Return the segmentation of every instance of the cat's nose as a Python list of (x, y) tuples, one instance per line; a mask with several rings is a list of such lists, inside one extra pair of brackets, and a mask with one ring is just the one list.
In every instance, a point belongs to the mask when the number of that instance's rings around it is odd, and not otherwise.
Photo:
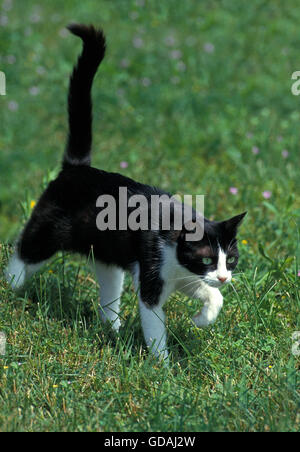
[(218, 276), (219, 281), (223, 283), (227, 280), (227, 277), (222, 277)]

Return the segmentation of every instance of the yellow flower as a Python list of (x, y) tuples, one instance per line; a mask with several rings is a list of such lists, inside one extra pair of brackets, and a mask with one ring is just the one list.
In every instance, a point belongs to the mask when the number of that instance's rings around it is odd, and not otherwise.
[(32, 200), (31, 200), (30, 204), (30, 208), (33, 209), (35, 207), (36, 203), (36, 201)]
[(53, 270), (51, 269), (47, 272), (49, 273), (53, 273)]
[(54, 383), (53, 388), (58, 388), (58, 386), (59, 385), (55, 384)]
[(244, 239), (243, 238), (242, 243), (243, 245), (247, 245), (248, 243), (248, 241)]
[(8, 366), (3, 366), (4, 369), (8, 369), (10, 367)]

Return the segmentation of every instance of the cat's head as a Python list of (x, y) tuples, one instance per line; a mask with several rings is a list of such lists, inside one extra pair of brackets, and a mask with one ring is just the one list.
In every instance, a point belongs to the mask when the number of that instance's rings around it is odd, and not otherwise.
[(230, 282), (232, 278), (232, 273), (237, 265), (239, 257), (236, 235), (238, 228), (247, 212), (241, 214), (224, 221), (218, 222), (205, 220), (204, 227), (204, 234), (202, 240), (196, 241), (187, 241), (185, 230), (180, 234), (177, 241), (177, 258), (180, 264), (191, 273), (199, 275), (207, 284), (213, 287), (221, 287), (222, 285)]

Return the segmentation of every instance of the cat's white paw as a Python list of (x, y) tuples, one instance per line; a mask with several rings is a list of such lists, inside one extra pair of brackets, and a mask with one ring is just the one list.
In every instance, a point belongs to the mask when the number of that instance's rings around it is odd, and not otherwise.
[(158, 357), (160, 362), (167, 367), (169, 366), (169, 355), (167, 350), (164, 350), (160, 352), (159, 353)]
[(207, 316), (206, 316), (201, 313), (199, 313), (193, 317), (192, 320), (195, 325), (199, 328), (204, 328), (210, 325), (211, 322), (208, 320)]
[(6, 280), (11, 286), (14, 290), (16, 290), (22, 286), (24, 284), (26, 276), (26, 267), (24, 263), (17, 255), (18, 254), (14, 254), (11, 258), (9, 262), (8, 266), (4, 272)]
[(155, 349), (153, 344), (152, 346), (148, 346), (149, 351), (154, 361), (157, 361), (164, 366), (168, 368), (169, 366), (169, 354), (167, 349), (161, 350)]
[(197, 327), (204, 328), (214, 323), (216, 320), (223, 305), (223, 297), (219, 290), (214, 288), (209, 288), (209, 298), (205, 302), (203, 308), (200, 313), (196, 314), (192, 319)]
[(121, 322), (119, 318), (120, 317), (114, 318), (109, 318), (109, 316), (104, 314), (103, 312), (100, 312), (100, 316), (103, 323), (103, 324), (108, 325), (116, 332), (119, 332), (119, 330), (121, 326)]
[(121, 322), (119, 318), (118, 318), (113, 321), (111, 321), (111, 325), (114, 331), (119, 332), (119, 330), (121, 326)]

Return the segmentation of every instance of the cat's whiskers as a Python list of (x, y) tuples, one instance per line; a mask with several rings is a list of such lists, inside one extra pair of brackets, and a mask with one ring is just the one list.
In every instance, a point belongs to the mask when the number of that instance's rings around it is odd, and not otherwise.
[(196, 295), (197, 290), (201, 287), (197, 287), (193, 293), (191, 297), (192, 298), (194, 298)]
[(180, 276), (176, 278), (171, 278), (170, 281), (176, 281), (180, 280), (193, 278), (197, 279), (201, 279), (205, 278), (201, 275), (196, 275), (197, 274), (193, 275), (185, 276)]
[(198, 282), (198, 288), (200, 287), (199, 280), (195, 280), (191, 281), (183, 286), (179, 287), (178, 289), (179, 291), (187, 287), (192, 285), (193, 284), (197, 284)]

